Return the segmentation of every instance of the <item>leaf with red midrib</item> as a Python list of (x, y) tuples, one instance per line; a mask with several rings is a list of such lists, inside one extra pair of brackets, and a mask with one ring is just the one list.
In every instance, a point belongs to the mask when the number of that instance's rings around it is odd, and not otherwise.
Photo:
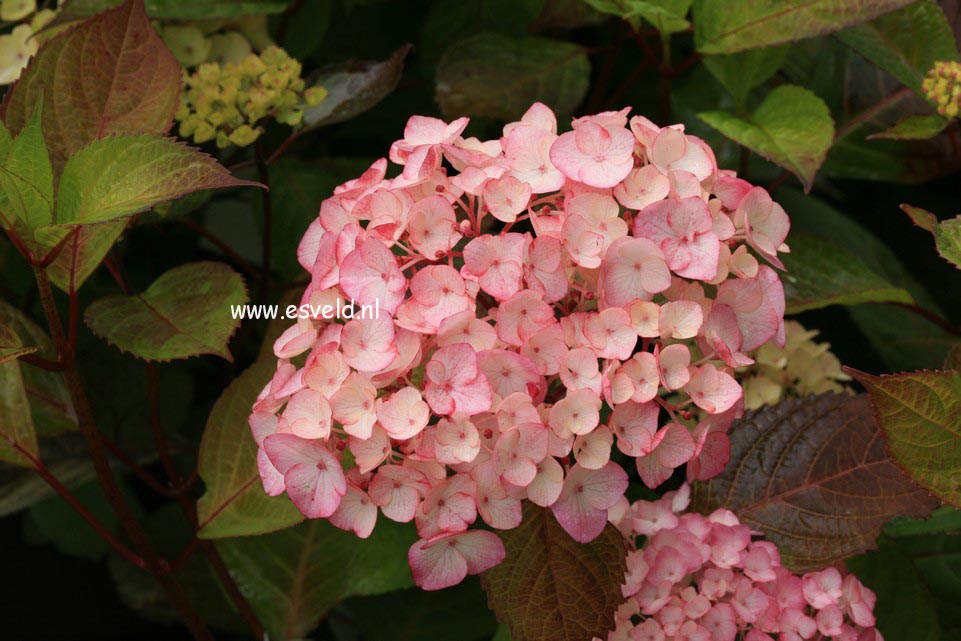
[(783, 562), (797, 572), (820, 568), (875, 547), (875, 541), (886, 521), (896, 516), (926, 516), (939, 502), (913, 483), (887, 454), (882, 434), (874, 420), (867, 395), (827, 394), (786, 401), (750, 412), (731, 427), (731, 462), (722, 474), (707, 482), (696, 483), (693, 488), (693, 506), (703, 514), (722, 507), (735, 511), (742, 521), (763, 533), (780, 548)]
[(56, 36), (42, 46), (35, 57), (7, 93), (0, 109), (0, 117), (12, 133), (18, 132), (25, 126), (33, 107), (44, 92), (49, 97), (44, 106), (43, 126), (55, 173), (59, 173), (68, 158), (93, 140), (109, 135), (138, 133), (163, 134), (170, 128), (178, 101), (181, 82), (181, 67), (149, 22), (141, 0), (128, 0), (121, 5), (103, 12)]
[(489, 605), (500, 621), (508, 626), (513, 641), (586, 641), (594, 637), (607, 638), (607, 633), (614, 625), (614, 612), (624, 600), (619, 587), (624, 581), (626, 550), (624, 537), (610, 523), (594, 541), (584, 544), (574, 541), (561, 526), (550, 511), (532, 504), (526, 504), (521, 525), (515, 529), (499, 532), (507, 553), (503, 562), (480, 575), (482, 584), (488, 596)]

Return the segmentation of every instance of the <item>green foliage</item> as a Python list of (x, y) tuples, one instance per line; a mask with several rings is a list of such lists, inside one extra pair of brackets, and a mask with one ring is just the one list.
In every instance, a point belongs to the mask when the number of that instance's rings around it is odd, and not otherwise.
[(750, 412), (731, 427), (731, 462), (716, 478), (694, 484), (692, 498), (694, 508), (704, 514), (723, 506), (734, 511), (743, 522), (760, 531), (779, 548), (783, 562), (797, 572), (818, 569), (872, 548), (886, 520), (901, 515), (927, 516), (938, 502), (903, 476), (896, 463), (889, 458), (866, 396), (853, 397), (843, 394), (827, 394), (785, 401)]
[(889, 302), (912, 303), (913, 299), (909, 292), (892, 284), (866, 266), (858, 256), (839, 245), (818, 237), (794, 233), (791, 238), (791, 253), (784, 256), (784, 263), (788, 271), (783, 277), (788, 313), (797, 313), (834, 304), (851, 305), (870, 302)]
[(227, 539), (217, 542), (218, 550), (273, 638), (284, 639), (303, 639), (329, 608), (348, 596), (380, 594), (411, 586), (413, 582), (406, 561), (406, 551), (416, 538), (413, 527), (388, 521), (379, 523), (369, 539), (360, 539), (351, 532), (344, 532), (321, 520), (313, 520), (291, 528), (264, 536)]
[(942, 132), (948, 126), (948, 121), (936, 114), (921, 116), (909, 116), (884, 131), (868, 136), (868, 139), (914, 140), (923, 140), (931, 138)]
[(667, 35), (687, 29), (691, 24), (684, 18), (692, 4), (692, 0), (583, 0), (600, 12), (615, 15), (630, 22), (636, 30), (642, 18), (652, 25), (662, 34)]
[(915, 0), (875, 0), (869, 3), (858, 0), (814, 0), (803, 2), (792, 0), (744, 0), (734, 3), (724, 0), (698, 0), (694, 5), (695, 38), (699, 50), (705, 53), (731, 53), (753, 48), (784, 43), (834, 32), (849, 25), (865, 21), (909, 4)]
[(482, 116), (504, 120), (519, 118), (534, 101), (543, 102), (560, 114), (570, 114), (586, 94), (591, 64), (582, 48), (565, 42), (537, 37), (517, 38), (495, 33), (484, 33), (458, 42), (450, 47), (438, 62), (436, 76), (436, 99), (443, 113), (450, 117), (465, 115)]
[(304, 518), (285, 497), (269, 497), (264, 493), (257, 466), (257, 446), (246, 423), (250, 408), (263, 386), (269, 381), (275, 367), (270, 357), (261, 359), (231, 383), (217, 402), (209, 416), (200, 447), (198, 471), (207, 489), (198, 502), (199, 535), (208, 538), (218, 538), (250, 535), (274, 531), (299, 523)]
[[(0, 460), (28, 467), (33, 465), (31, 457), (36, 458), (39, 450), (19, 360), (14, 359), (0, 362)], [(0, 344), (15, 351), (22, 347), (18, 336), (7, 325), (0, 325)]]
[(758, 154), (794, 173), (803, 183), (806, 190), (810, 190), (816, 172), (823, 162), (834, 135), (834, 124), (827, 106), (812, 92), (801, 87), (784, 85), (770, 92), (750, 117), (744, 118), (725, 112), (707, 112), (699, 114), (700, 118), (723, 134)]
[(246, 303), (248, 299), (242, 277), (223, 263), (206, 262), (186, 264), (169, 271), (156, 280), (143, 294), (134, 296), (114, 296), (98, 300), (88, 307), (85, 316), (86, 322), (95, 333), (122, 350), (147, 360), (164, 361), (204, 354), (213, 354), (230, 359), (227, 342), (240, 323), (229, 311)]
[[(288, 0), (206, 0), (202, 2), (184, 2), (180, 0), (145, 0), (147, 14), (153, 18), (191, 20), (229, 18), (251, 14), (277, 13), (283, 11), (288, 6)], [(66, 22), (86, 18), (107, 9), (121, 4), (123, 0), (71, 0), (58, 17), (59, 22)]]
[(603, 638), (614, 625), (613, 612), (623, 600), (619, 587), (624, 577), (626, 549), (623, 537), (610, 523), (596, 540), (586, 544), (577, 543), (565, 532), (550, 511), (532, 504), (526, 504), (522, 524), (514, 529), (499, 533), (507, 553), (504, 562), (482, 574), (482, 584), (488, 596), (488, 602), (500, 621), (506, 624), (514, 641), (571, 641), (599, 636)]
[(896, 374), (877, 377), (861, 373), (852, 372), (870, 393), (877, 417), (893, 457), (912, 479), (951, 505), (961, 507), (961, 375), (957, 372), (920, 372)]
[(788, 45), (755, 49), (731, 54), (709, 55), (704, 58), (704, 65), (711, 73), (733, 96), (737, 105), (743, 106), (750, 91), (770, 79), (783, 65), (789, 50)]
[(907, 205), (900, 206), (917, 226), (933, 234), (938, 252), (943, 258), (951, 263), (961, 270), (961, 216), (941, 222), (931, 213), (920, 208)]
[[(4, 228), (11, 228), (33, 245), (33, 233), (38, 227), (51, 222), (54, 199), (54, 188), (51, 164), (44, 139), (41, 122), (42, 98), (37, 103), (32, 115), (26, 125), (12, 141), (3, 155), (3, 163), (0, 167), (0, 210), (7, 212), (3, 217)], [(11, 213), (14, 220), (6, 220)]]
[(944, 13), (934, 0), (923, 0), (881, 17), (871, 22), (854, 26), (837, 33), (836, 37), (847, 45), (915, 91), (921, 94), (921, 83), (926, 73), (937, 61), (958, 59), (957, 45), (950, 25)]

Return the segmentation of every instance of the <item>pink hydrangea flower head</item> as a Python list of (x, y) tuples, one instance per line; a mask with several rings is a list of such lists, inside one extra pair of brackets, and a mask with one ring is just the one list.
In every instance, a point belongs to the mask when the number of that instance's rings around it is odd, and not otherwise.
[(505, 552), (495, 531), (519, 526), (525, 501), (547, 509), (573, 539), (589, 542), (613, 522), (624, 533), (644, 533), (651, 542), (631, 554), (625, 614), (643, 617), (639, 625), (622, 623), (622, 639), (723, 641), (733, 630), (801, 636), (820, 630), (870, 629), (874, 596), (848, 578), (790, 582), (774, 548), (756, 540), (731, 514), (685, 515), (686, 490), (666, 495), (662, 503), (630, 505), (624, 495), (631, 464), (652, 489), (682, 471), (693, 481), (718, 475), (730, 457), (728, 430), (745, 409), (736, 369), (752, 362), (747, 353), (768, 342), (784, 342), (784, 290), (777, 275), (790, 221), (766, 191), (718, 168), (710, 148), (679, 125), (660, 127), (626, 109), (584, 116), (562, 126), (547, 105), (536, 104), (492, 141), (466, 136), (468, 121), (413, 116), (387, 155), (324, 200), (295, 251), (310, 280), (300, 303), (314, 307), (352, 305), (355, 315), (298, 317), (273, 344), (278, 367), (253, 404), (250, 425), (265, 493), (286, 494), (300, 511), (366, 538), (381, 518), (415, 524), (420, 538), (408, 552), (414, 580), (427, 590), (444, 588), (500, 562)]

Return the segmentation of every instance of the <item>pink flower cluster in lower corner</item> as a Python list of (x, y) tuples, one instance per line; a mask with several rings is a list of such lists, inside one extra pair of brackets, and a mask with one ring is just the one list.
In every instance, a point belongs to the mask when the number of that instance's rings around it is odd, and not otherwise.
[(627, 556), (628, 567), (622, 591), (627, 601), (616, 612), (616, 628), (608, 635), (608, 641), (787, 641), (884, 641), (874, 626), (875, 595), (852, 574), (844, 576), (833, 567), (799, 576), (782, 566), (777, 546), (761, 539), (731, 511), (720, 509), (707, 516), (684, 512), (689, 502), (689, 487), (685, 484), (679, 491), (667, 493), (658, 501), (638, 501), (616, 517), (617, 525), (633, 544), (637, 536), (643, 542)]
[(499, 562), (505, 552), (496, 534), (467, 530), (479, 519), (495, 530), (519, 526), (524, 499), (550, 509), (573, 538), (584, 543), (598, 536), (629, 483), (627, 472), (611, 458), (614, 447), (650, 488), (659, 485), (686, 463), (689, 479), (711, 478), (729, 459), (728, 428), (743, 411), (742, 391), (733, 370), (753, 362), (747, 353), (770, 341), (784, 344), (784, 291), (776, 271), (790, 221), (765, 190), (718, 169), (711, 148), (678, 125), (662, 128), (625, 110), (574, 119), (571, 131), (559, 134), (554, 113), (537, 103), (519, 121), (506, 124), (500, 137), (484, 141), (462, 135), (468, 123), (413, 116), (388, 157), (375, 162), (363, 175), (336, 188), (306, 232), (297, 255), (311, 279), (300, 303), (316, 308), (348, 299), (379, 313), (345, 319), (301, 318), (276, 341), (277, 371), (254, 404), (250, 424), (259, 447), (260, 472), (268, 495), (285, 493), (308, 518), (328, 518), (333, 525), (368, 537), (379, 515), (398, 522), (415, 521), (421, 540), (409, 550), (415, 581), (426, 589), (443, 588)]

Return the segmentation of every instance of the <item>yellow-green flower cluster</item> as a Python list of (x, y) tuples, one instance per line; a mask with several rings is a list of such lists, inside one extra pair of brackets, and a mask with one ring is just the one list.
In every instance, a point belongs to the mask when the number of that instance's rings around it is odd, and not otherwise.
[(796, 321), (785, 321), (786, 343), (783, 349), (771, 343), (765, 344), (752, 355), (756, 363), (740, 370), (746, 409), (754, 409), (763, 405), (776, 403), (786, 397), (798, 397), (827, 392), (839, 392), (847, 390), (843, 383), (851, 379), (841, 369), (841, 363), (831, 351), (829, 343), (818, 343), (813, 340), (819, 333), (815, 330), (807, 330)]
[(961, 63), (953, 61), (939, 61), (930, 69), (922, 83), (922, 88), (927, 98), (937, 106), (938, 113), (949, 118), (957, 117), (961, 108)]
[(185, 79), (185, 85), (177, 115), (180, 135), (199, 144), (214, 140), (219, 147), (251, 145), (262, 133), (264, 120), (271, 119), (294, 127), (301, 123), (304, 110), (317, 105), (327, 96), (323, 87), (306, 87), (301, 75), (301, 64), (277, 46), (269, 46), (258, 55), (250, 54), (238, 63), (203, 63)]
[(40, 40), (36, 34), (56, 16), (53, 10), (45, 9), (37, 12), (36, 0), (0, 0), (0, 22), (20, 22), (11, 31), (0, 36), (0, 85), (10, 84), (16, 80), (38, 49)]
[(266, 15), (250, 15), (234, 20), (211, 20), (191, 22), (154, 23), (166, 45), (184, 67), (193, 68), (205, 62), (240, 63), (253, 52), (263, 50), (273, 44), (267, 30)]

